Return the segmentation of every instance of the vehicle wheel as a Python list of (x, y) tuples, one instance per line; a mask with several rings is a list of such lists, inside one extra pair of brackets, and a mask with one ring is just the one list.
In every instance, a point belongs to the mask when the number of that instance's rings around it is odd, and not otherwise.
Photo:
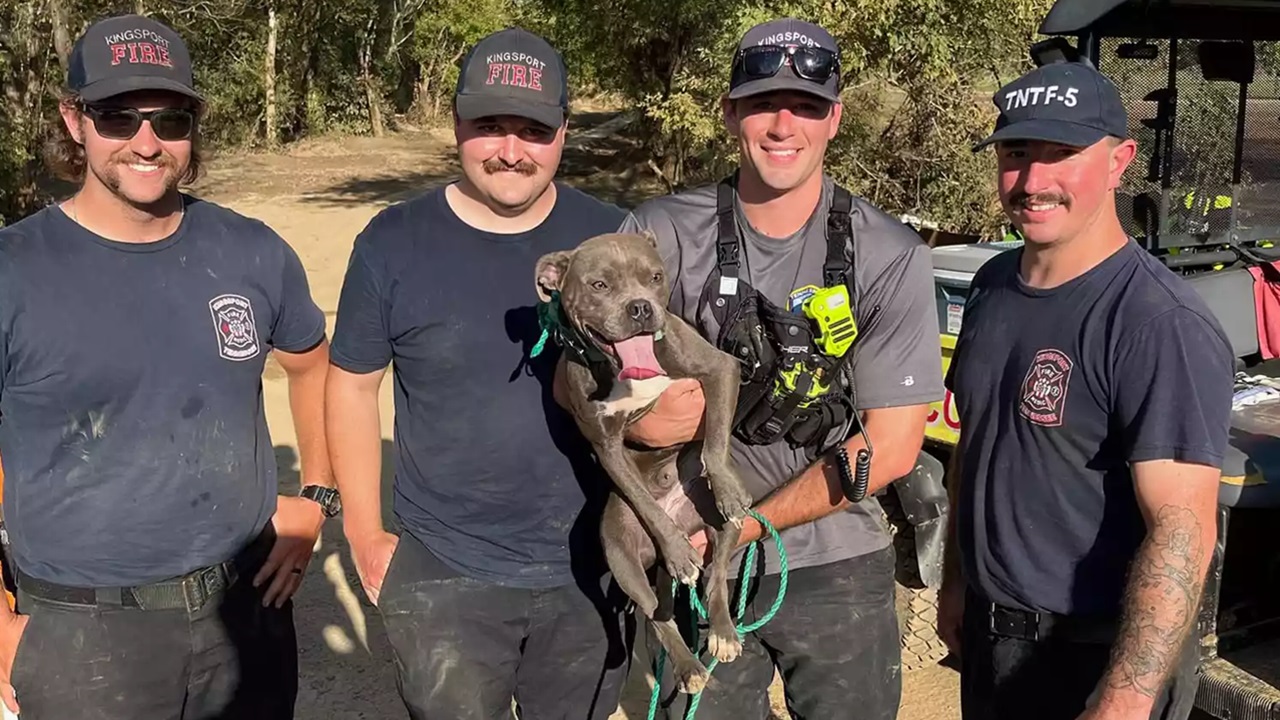
[(898, 504), (896, 495), (891, 489), (879, 498), (884, 514), (884, 518), (892, 536), (896, 559), (895, 582), (895, 604), (899, 625), (901, 649), (901, 666), (904, 673), (935, 665), (949, 653), (936, 631), (938, 597), (936, 588), (925, 587), (918, 570), (914, 528), (906, 518)]

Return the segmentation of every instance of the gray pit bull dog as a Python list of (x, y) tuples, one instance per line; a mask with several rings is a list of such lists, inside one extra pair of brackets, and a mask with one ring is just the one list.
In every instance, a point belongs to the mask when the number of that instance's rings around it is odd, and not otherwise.
[[(545, 302), (558, 290), (565, 329), (587, 351), (585, 364), (572, 353), (564, 371), (572, 414), (615, 484), (602, 519), (601, 536), (607, 561), (620, 587), (650, 621), (670, 658), (675, 677), (682, 692), (698, 693), (709, 679), (705, 666), (687, 648), (674, 621), (669, 579), (673, 577), (694, 587), (703, 560), (688, 539), (696, 530), (705, 529), (714, 549), (708, 579), (709, 649), (722, 663), (734, 660), (742, 650), (729, 607), (728, 566), (752, 501), (729, 459), (729, 442), (740, 377), (738, 362), (709, 343), (679, 317), (665, 312), (670, 287), (652, 234), (604, 234), (584, 241), (575, 250), (550, 253), (540, 258), (536, 267), (537, 294)], [(624, 441), (624, 430), (650, 410), (660, 394), (676, 378), (697, 378), (702, 384), (706, 407), (700, 453), (705, 477), (681, 483), (676, 462), (683, 449), (697, 450), (697, 444), (650, 450)], [(657, 563), (656, 581), (651, 583), (647, 571)]]

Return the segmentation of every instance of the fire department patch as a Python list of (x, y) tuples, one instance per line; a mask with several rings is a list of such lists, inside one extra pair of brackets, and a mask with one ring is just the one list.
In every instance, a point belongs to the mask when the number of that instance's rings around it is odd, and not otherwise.
[(1020, 414), (1029, 421), (1042, 426), (1053, 427), (1062, 425), (1070, 377), (1073, 363), (1063, 352), (1053, 349), (1043, 349), (1035, 355), (1023, 383), (1020, 404)]
[(243, 296), (232, 294), (224, 294), (210, 300), (209, 305), (217, 335), (220, 356), (228, 360), (243, 361), (251, 359), (259, 354), (260, 348), (253, 311), (249, 300)]

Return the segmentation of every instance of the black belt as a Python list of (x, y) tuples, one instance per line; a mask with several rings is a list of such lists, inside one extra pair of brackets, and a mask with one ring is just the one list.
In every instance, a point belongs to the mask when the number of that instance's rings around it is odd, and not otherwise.
[(1085, 643), (1107, 644), (1114, 640), (1118, 629), (1118, 622), (1115, 618), (1063, 615), (1030, 611), (1004, 606), (990, 602), (984, 602), (987, 606), (988, 630), (992, 635), (1035, 641), (1054, 639)]
[(195, 570), (182, 576), (142, 586), (85, 588), (62, 585), (31, 577), (18, 569), (16, 579), (20, 591), (34, 598), (56, 602), (78, 605), (104, 607), (124, 607), (148, 610), (183, 609), (195, 613), (230, 588), (242, 577), (253, 574), (262, 565), (274, 544), (275, 534), (273, 526), (269, 522), (264, 531), (233, 559)]

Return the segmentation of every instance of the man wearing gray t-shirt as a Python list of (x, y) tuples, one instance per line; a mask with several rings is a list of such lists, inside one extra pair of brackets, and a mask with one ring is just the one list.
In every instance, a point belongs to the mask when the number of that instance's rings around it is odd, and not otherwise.
[[(621, 229), (653, 231), (673, 286), (669, 307), (713, 342), (745, 362), (731, 456), (757, 502), (755, 509), (780, 531), (788, 559), (788, 585), (781, 609), (767, 624), (746, 636), (741, 657), (716, 667), (698, 706), (701, 720), (766, 717), (768, 687), (777, 668), (785, 681), (788, 706), (797, 717), (819, 717), (895, 718), (900, 698), (900, 652), (894, 604), (894, 554), (873, 493), (911, 471), (922, 445), (929, 403), (943, 398), (939, 340), (929, 250), (916, 233), (887, 214), (836, 186), (823, 171), (824, 152), (840, 121), (838, 48), (828, 31), (806, 22), (786, 18), (749, 29), (735, 54), (730, 91), (722, 103), (727, 130), (738, 139), (742, 161), (737, 173), (722, 183), (652, 200), (635, 209)], [(703, 400), (696, 381), (679, 381), (631, 431), (631, 439), (655, 447), (697, 438)], [(765, 538), (765, 572), (740, 623), (751, 623), (767, 613), (779, 591), (779, 559), (772, 542)], [(852, 460), (868, 443), (872, 446), (867, 497), (856, 504), (847, 500), (836, 451), (843, 446)], [(671, 692), (671, 677), (663, 678), (664, 712), (681, 717), (691, 697)], [(743, 525), (742, 546), (766, 536), (763, 526), (750, 516)], [(839, 310), (851, 307), (857, 330), (851, 349), (841, 320)], [(690, 539), (700, 549), (708, 542), (701, 533)]]

